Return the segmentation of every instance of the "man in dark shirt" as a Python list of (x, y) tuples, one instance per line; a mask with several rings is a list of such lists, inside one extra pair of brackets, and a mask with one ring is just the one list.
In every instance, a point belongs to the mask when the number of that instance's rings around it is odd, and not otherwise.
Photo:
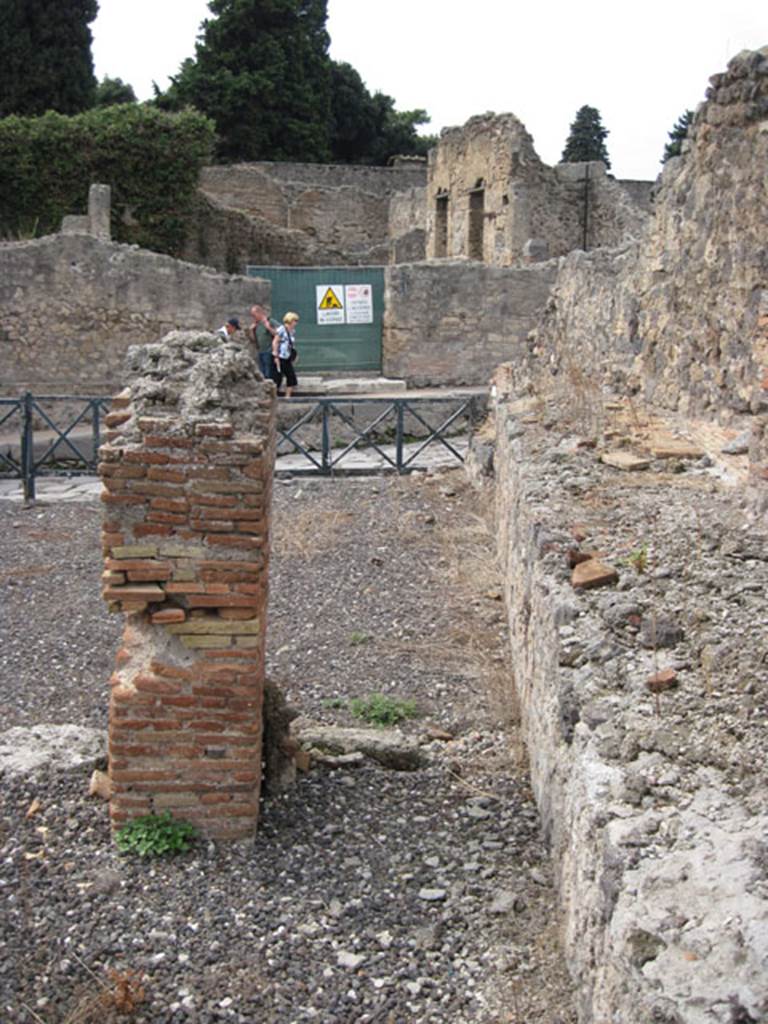
[(269, 317), (263, 306), (259, 305), (253, 305), (250, 310), (252, 322), (247, 329), (247, 336), (255, 354), (257, 354), (259, 366), (263, 376), (267, 379), (273, 379), (273, 368), (272, 341), (279, 325)]

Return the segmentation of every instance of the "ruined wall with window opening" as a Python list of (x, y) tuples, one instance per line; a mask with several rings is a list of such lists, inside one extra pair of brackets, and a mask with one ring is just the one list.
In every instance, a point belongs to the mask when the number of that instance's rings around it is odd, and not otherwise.
[(463, 127), (445, 129), (429, 156), (427, 188), (427, 258), (466, 258), (504, 267), (531, 261), (533, 240), (536, 260), (560, 256), (575, 249), (617, 245), (641, 234), (648, 215), (651, 183), (632, 182), (629, 189), (608, 176), (602, 163), (563, 164), (550, 168), (539, 159), (525, 126), (512, 114), (487, 115), (471, 118)]

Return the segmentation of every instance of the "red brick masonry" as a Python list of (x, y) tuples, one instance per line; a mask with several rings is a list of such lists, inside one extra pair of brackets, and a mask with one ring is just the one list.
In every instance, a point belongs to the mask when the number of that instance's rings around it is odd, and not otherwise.
[(270, 391), (254, 396), (259, 432), (240, 436), (226, 419), (190, 420), (178, 414), (143, 416), (134, 409), (129, 391), (117, 396), (105, 421), (110, 431), (100, 453), (105, 509), (103, 595), (111, 610), (126, 613), (126, 625), (111, 681), (109, 721), (109, 769), (112, 786), (111, 819), (116, 827), (133, 817), (166, 810), (193, 823), (209, 838), (234, 838), (253, 835), (257, 823), (261, 774), (262, 705), (268, 562), (268, 524), (274, 456), (274, 402)]

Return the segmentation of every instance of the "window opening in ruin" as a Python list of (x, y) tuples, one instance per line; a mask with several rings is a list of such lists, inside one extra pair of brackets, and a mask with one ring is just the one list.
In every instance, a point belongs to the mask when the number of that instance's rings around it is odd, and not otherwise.
[(484, 188), (477, 188), (470, 193), (469, 218), (468, 255), (470, 259), (482, 261), (483, 257), (484, 206)]
[(448, 208), (449, 198), (447, 193), (437, 194), (436, 201), (435, 244), (435, 256), (439, 258), (447, 255), (448, 249)]

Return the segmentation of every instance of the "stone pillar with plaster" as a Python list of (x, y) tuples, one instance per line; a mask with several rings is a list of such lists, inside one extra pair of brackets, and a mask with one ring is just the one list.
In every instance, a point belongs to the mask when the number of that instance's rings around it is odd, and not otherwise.
[(90, 232), (92, 236), (102, 241), (111, 241), (111, 225), (110, 221), (111, 207), (111, 186), (104, 184), (92, 184), (89, 190), (88, 209)]
[(261, 776), (262, 708), (269, 545), (269, 519), (275, 444), (275, 388), (261, 377), (252, 358), (237, 345), (208, 334), (174, 332), (158, 343), (129, 349), (127, 372), (133, 383), (115, 398), (106, 420), (107, 440), (100, 450), (103, 491), (103, 595), (111, 610), (125, 614), (125, 630), (110, 683), (109, 760), (112, 823), (117, 828), (135, 816), (166, 811), (191, 822), (207, 837), (219, 839), (251, 837), (257, 825)]

